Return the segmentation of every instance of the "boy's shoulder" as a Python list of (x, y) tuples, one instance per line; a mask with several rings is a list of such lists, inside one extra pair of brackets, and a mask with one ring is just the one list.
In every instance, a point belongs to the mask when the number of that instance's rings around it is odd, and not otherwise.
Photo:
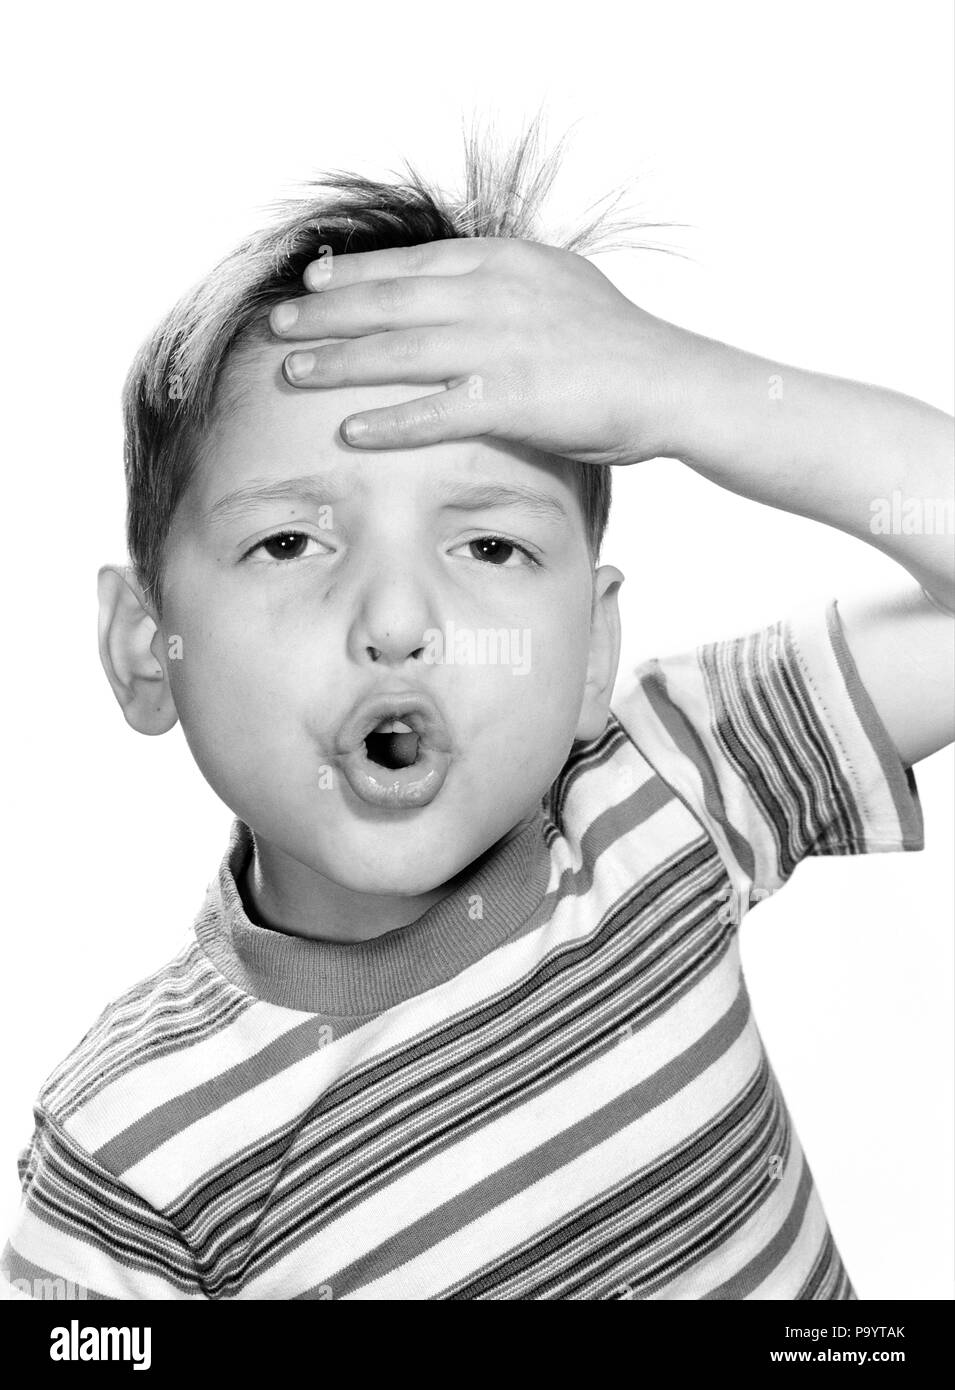
[(902, 762), (861, 681), (846, 640), (835, 599), (824, 602), (803, 601), (777, 622), (665, 657), (645, 660), (633, 670), (613, 701), (615, 717), (662, 780), (678, 795), (720, 851), (734, 887), (733, 908), (739, 916), (786, 883), (799, 863), (807, 857), (921, 849), (925, 843), (915, 776)]
[[(105, 1004), (90, 1026), (42, 1082), (34, 1105), (38, 1115), (66, 1127), (77, 1112), (95, 1112), (97, 1098), (109, 1090), (112, 1105), (123, 1088), (123, 1081), (135, 1075), (135, 1086), (144, 1092), (149, 1090), (151, 1074), (159, 1064), (186, 1053), (226, 1028), (256, 1001), (220, 973), (200, 946), (194, 923), (174, 955)], [(210, 889), (198, 919), (213, 908)]]

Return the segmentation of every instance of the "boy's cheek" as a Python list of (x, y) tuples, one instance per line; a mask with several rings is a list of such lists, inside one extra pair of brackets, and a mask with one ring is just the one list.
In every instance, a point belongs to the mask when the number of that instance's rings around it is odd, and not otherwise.
[(194, 752), (202, 748), (205, 759), (227, 764), (249, 758), (270, 742), (284, 722), (275, 716), (283, 708), (284, 694), (264, 672), (234, 649), (223, 649), (213, 642), (189, 641), (188, 634), (183, 634), (182, 658), (168, 663), (170, 688), (183, 731)]

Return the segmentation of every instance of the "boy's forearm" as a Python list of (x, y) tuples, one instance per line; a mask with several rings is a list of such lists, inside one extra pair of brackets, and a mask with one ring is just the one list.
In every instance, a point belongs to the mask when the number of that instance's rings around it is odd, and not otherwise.
[(824, 522), (869, 542), (898, 561), (944, 606), (955, 609), (955, 560), (953, 556), (953, 419), (940, 410), (897, 392), (785, 365), (688, 333), (682, 379), (694, 383), (685, 390), (676, 436), (664, 451), (720, 485), (761, 502)]

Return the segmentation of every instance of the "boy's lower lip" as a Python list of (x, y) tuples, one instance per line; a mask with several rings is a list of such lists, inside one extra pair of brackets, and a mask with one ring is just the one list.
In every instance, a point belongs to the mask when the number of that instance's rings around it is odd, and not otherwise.
[(370, 805), (387, 809), (412, 809), (424, 806), (433, 801), (444, 784), (451, 762), (450, 754), (440, 749), (420, 747), (417, 761), (408, 767), (392, 769), (379, 765), (370, 759), (365, 746), (361, 745), (347, 754), (341, 755), (337, 761), (351, 789), (360, 800)]

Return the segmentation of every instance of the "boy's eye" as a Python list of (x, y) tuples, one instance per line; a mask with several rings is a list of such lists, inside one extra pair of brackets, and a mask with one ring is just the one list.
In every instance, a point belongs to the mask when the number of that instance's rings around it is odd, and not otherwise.
[(251, 556), (261, 550), (273, 561), (290, 561), (303, 558), (308, 542), (325, 550), (329, 547), (321, 547), (321, 543), (306, 533), (288, 530), (280, 532), (266, 538), (250, 548), (246, 555)]
[(474, 559), (499, 567), (515, 567), (537, 563), (528, 550), (514, 542), (495, 536), (482, 536), (465, 543)]

